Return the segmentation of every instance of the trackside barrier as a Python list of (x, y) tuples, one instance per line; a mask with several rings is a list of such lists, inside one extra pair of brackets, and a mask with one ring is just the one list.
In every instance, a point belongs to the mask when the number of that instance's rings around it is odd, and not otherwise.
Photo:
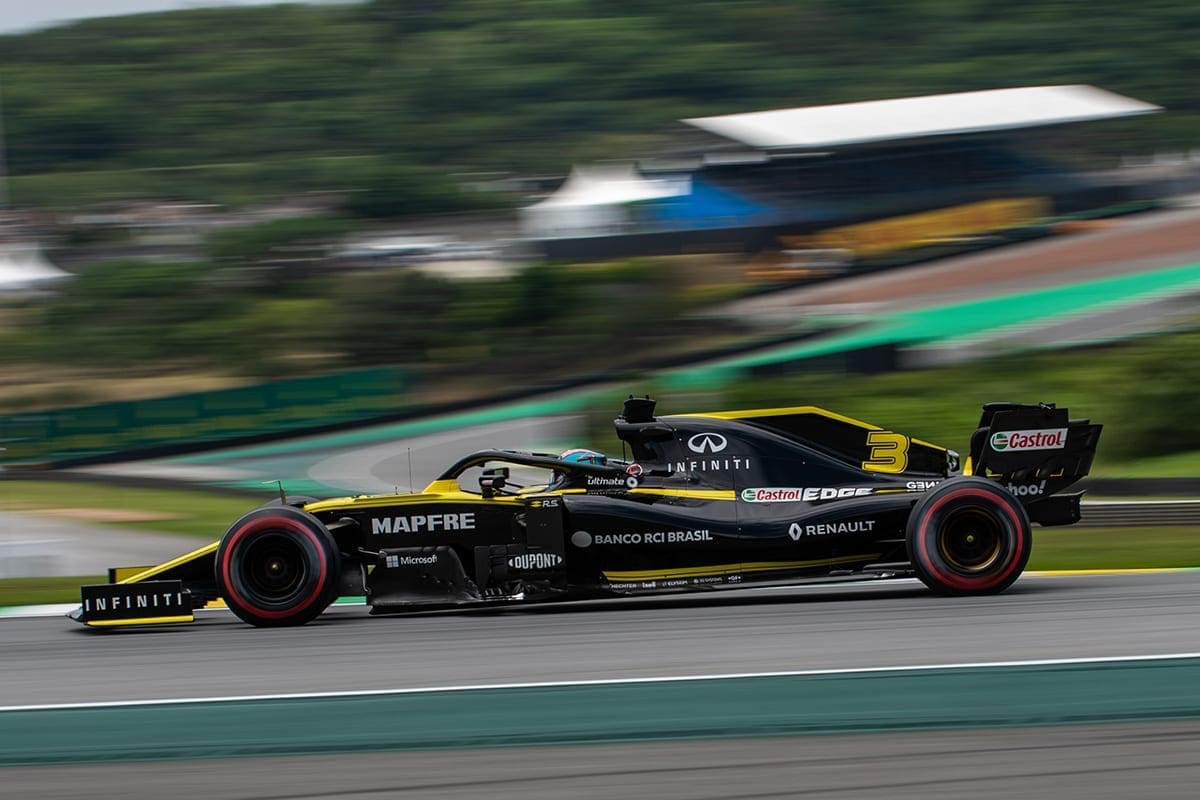
[(409, 372), (402, 368), (388, 367), (345, 371), (314, 377), (283, 380), (230, 389), (176, 395), (146, 400), (99, 404), (0, 417), (0, 443), (5, 449), (2, 460), (11, 464), (48, 464), (100, 458), (108, 454), (168, 446), (207, 444), (363, 421), (396, 411), (412, 381)]
[(1150, 500), (1146, 501), (1094, 501), (1082, 503), (1080, 526), (1107, 527), (1200, 526), (1200, 500)]

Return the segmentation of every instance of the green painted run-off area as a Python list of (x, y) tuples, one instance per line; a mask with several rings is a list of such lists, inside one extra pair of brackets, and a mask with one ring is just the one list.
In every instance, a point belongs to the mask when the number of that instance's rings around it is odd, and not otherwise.
[(1200, 658), (848, 673), (436, 691), (324, 698), (233, 701), (0, 712), (0, 765), (290, 754), (810, 734), (914, 729), (1144, 721), (1200, 717)]
[(728, 380), (743, 370), (770, 364), (817, 357), (888, 344), (914, 345), (954, 341), (1021, 325), (1045, 324), (1057, 319), (1092, 312), (1104, 308), (1147, 302), (1168, 294), (1195, 290), (1200, 284), (1200, 263), (1141, 272), (1137, 272), (1029, 291), (976, 299), (884, 315), (871, 319), (842, 319), (869, 323), (843, 333), (732, 357), (700, 367), (681, 368), (669, 374), (668, 383), (673, 386), (707, 385)]

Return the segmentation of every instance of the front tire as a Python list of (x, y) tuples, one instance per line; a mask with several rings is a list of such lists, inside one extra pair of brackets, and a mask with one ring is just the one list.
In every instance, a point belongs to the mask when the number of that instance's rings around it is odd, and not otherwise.
[(909, 555), (918, 577), (934, 592), (947, 595), (993, 594), (1005, 590), (1020, 576), (1028, 561), (1032, 548), (1031, 524), (1024, 508), (1011, 494), (993, 482), (981, 478), (963, 477), (945, 481), (918, 501), (910, 514), (906, 534)]
[(216, 577), (221, 596), (235, 615), (252, 625), (266, 627), (302, 625), (319, 615), (335, 599), (339, 583), (340, 559), (337, 546), (329, 532), (318, 519), (298, 509), (276, 505), (253, 510), (235, 522), (224, 535), (216, 553)]

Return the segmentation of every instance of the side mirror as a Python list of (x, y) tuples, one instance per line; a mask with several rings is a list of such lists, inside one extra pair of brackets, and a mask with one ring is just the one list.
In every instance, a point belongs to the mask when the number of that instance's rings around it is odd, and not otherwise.
[(498, 491), (505, 486), (509, 475), (509, 467), (496, 467), (482, 470), (479, 480), (479, 484), (482, 495), (485, 499), (490, 499), (494, 497)]

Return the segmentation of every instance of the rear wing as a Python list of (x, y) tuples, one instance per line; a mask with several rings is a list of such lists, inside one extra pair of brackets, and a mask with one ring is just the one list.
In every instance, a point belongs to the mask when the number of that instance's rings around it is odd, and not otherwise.
[(968, 473), (996, 480), (1006, 486), (1026, 507), (1032, 520), (1047, 525), (1070, 524), (1079, 520), (1079, 503), (1082, 493), (1054, 496), (1089, 473), (1103, 426), (1086, 419), (1069, 419), (1068, 409), (1045, 403), (1035, 404), (989, 403), (984, 406), (979, 425), (971, 438)]

